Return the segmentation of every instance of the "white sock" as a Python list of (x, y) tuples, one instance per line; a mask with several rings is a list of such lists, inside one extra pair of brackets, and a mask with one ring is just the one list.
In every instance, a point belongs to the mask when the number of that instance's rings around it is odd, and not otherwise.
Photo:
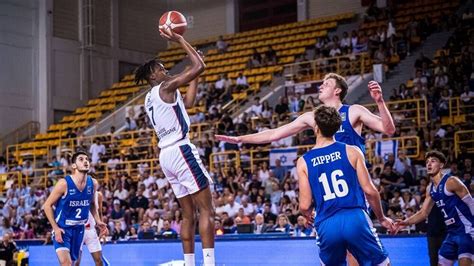
[(214, 248), (206, 248), (204, 249), (203, 250), (204, 266), (215, 266)]
[(195, 254), (193, 253), (189, 254), (184, 254), (184, 256), (185, 266), (195, 266)]

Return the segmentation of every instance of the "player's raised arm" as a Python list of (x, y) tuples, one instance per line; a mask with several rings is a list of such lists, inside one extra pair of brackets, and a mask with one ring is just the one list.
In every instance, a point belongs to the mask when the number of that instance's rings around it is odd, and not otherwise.
[(308, 219), (313, 220), (312, 213), (312, 196), (311, 189), (308, 177), (308, 173), (306, 163), (302, 156), (297, 160), (297, 168), (299, 187), (299, 209), (302, 214)]
[(352, 105), (351, 107), (358, 115), (363, 124), (374, 130), (384, 133), (390, 136), (394, 134), (396, 129), (394, 124), (393, 119), (384, 101), (381, 88), (379, 84), (375, 81), (371, 81), (368, 86), (371, 96), (377, 104), (380, 116), (375, 115), (366, 108), (360, 105)]
[(190, 83), (183, 100), (186, 109), (187, 108), (192, 108), (194, 105), (196, 97), (197, 92), (198, 78), (194, 78)]
[(393, 221), (385, 216), (381, 204), (380, 197), (379, 193), (374, 185), (371, 180), (365, 163), (365, 159), (361, 151), (356, 147), (347, 145), (347, 153), (352, 165), (356, 170), (359, 183), (363, 191), (370, 206), (371, 207), (380, 223), (390, 231), (394, 231)]
[(178, 74), (173, 76), (169, 79), (164, 82), (161, 89), (165, 90), (169, 92), (173, 92), (181, 86), (187, 84), (198, 77), (205, 69), (205, 64), (203, 60), (196, 50), (180, 35), (174, 32), (168, 28), (163, 28), (165, 29), (160, 29), (160, 35), (164, 38), (169, 40), (180, 44), (187, 54), (191, 62), (191, 66)]
[(258, 133), (240, 136), (235, 137), (229, 136), (219, 135), (215, 135), (216, 139), (227, 142), (232, 143), (245, 143), (260, 144), (269, 143), (294, 135), (307, 129), (313, 129), (315, 125), (313, 112), (306, 112), (290, 123), (277, 128), (263, 131)]
[(46, 200), (43, 206), (43, 209), (48, 220), (51, 225), (53, 230), (54, 230), (54, 238), (55, 236), (57, 242), (62, 243), (63, 243), (62, 237), (62, 233), (64, 233), (64, 230), (59, 227), (55, 220), (54, 215), (53, 207), (56, 203), (67, 191), (67, 184), (65, 180), (66, 179), (60, 179), (55, 186), (52, 191), (48, 198)]

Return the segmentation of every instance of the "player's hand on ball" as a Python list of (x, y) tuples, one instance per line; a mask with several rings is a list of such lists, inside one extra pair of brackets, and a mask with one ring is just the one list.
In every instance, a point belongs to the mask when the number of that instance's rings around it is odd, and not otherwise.
[(65, 231), (61, 228), (57, 227), (58, 228), (54, 229), (54, 234), (55, 240), (59, 243), (63, 243), (62, 235), (64, 232)]
[(215, 138), (218, 140), (223, 141), (229, 143), (236, 144), (241, 143), (240, 137), (231, 136), (219, 135), (215, 135)]
[(369, 91), (371, 96), (374, 100), (376, 103), (383, 102), (383, 96), (381, 87), (378, 82), (374, 81), (370, 81), (368, 84)]
[(168, 27), (163, 27), (165, 28), (159, 29), (160, 33), (161, 36), (166, 39), (170, 41), (176, 42), (180, 42), (183, 38), (182, 36), (174, 32)]

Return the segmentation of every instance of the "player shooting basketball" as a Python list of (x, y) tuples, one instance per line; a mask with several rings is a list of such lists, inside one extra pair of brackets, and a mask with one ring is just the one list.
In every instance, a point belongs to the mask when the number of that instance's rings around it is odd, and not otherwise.
[[(173, 76), (169, 75), (163, 64), (156, 59), (150, 60), (138, 68), (135, 73), (135, 80), (137, 84), (143, 81), (147, 81), (151, 88), (145, 98), (146, 111), (159, 139), (158, 145), (161, 149), (159, 161), (162, 169), (168, 180), (183, 210), (183, 217), (180, 236), (182, 241), (184, 254), (185, 265), (195, 266), (194, 246), (195, 220), (196, 207), (199, 212), (199, 230), (203, 249), (204, 265), (209, 266), (214, 265), (214, 210), (209, 185), (212, 181), (200, 158), (196, 147), (190, 142), (188, 134), (190, 125), (190, 120), (186, 110), (194, 105), (197, 90), (196, 79), (206, 68), (203, 60), (196, 50), (180, 35), (164, 26), (160, 31), (162, 37), (170, 41), (179, 43), (186, 52), (192, 64), (182, 72)], [(192, 81), (192, 84), (183, 98), (178, 89)]]

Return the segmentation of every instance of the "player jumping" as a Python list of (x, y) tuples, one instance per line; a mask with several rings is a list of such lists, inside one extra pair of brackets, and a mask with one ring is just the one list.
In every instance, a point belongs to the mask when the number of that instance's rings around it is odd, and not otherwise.
[[(200, 158), (196, 147), (190, 142), (188, 134), (190, 123), (186, 108), (193, 107), (197, 91), (196, 78), (205, 70), (205, 64), (196, 50), (181, 36), (168, 29), (160, 30), (161, 36), (169, 40), (180, 44), (187, 54), (192, 64), (182, 72), (171, 77), (163, 65), (156, 59), (150, 60), (138, 68), (135, 73), (135, 82), (146, 81), (152, 86), (145, 98), (145, 105), (146, 111), (159, 139), (158, 145), (161, 149), (159, 159), (161, 167), (169, 182), (183, 210), (183, 219), (181, 227), (181, 238), (183, 246), (185, 265), (195, 266), (194, 250), (195, 214), (196, 207), (199, 212), (199, 230), (203, 249), (204, 265), (215, 265), (214, 252), (214, 209), (209, 185), (212, 181)], [(183, 99), (178, 88), (193, 81)]]

